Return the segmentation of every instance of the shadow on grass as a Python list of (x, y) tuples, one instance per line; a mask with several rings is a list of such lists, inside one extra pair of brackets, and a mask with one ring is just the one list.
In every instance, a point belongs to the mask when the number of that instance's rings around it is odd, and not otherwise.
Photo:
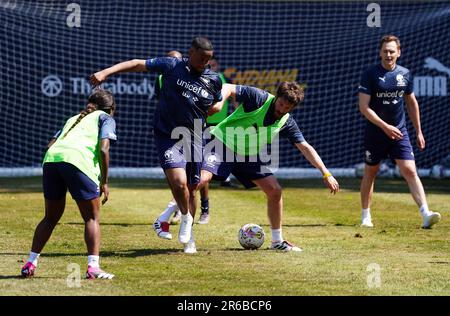
[[(184, 252), (181, 248), (179, 249), (134, 249), (114, 251), (100, 251), (100, 257), (117, 257), (134, 258), (146, 256), (165, 254)], [(57, 257), (80, 256), (87, 256), (86, 252), (80, 253), (74, 253), (66, 252), (68, 253), (56, 252), (45, 253), (41, 254), (41, 257)], [(25, 256), (29, 254), (24, 253), (0, 253), (0, 255), (16, 255)]]
[[(283, 227), (323, 227), (328, 226), (330, 225), (322, 224), (283, 224)], [(269, 227), (269, 225), (266, 226)]]
[(226, 248), (222, 250), (229, 251), (242, 251), (249, 252), (265, 250), (271, 250), (267, 248), (259, 249), (245, 249), (241, 247), (239, 248), (235, 247), (237, 248)]
[[(226, 248), (222, 250), (227, 251), (231, 251), (248, 252), (252, 252), (259, 251), (257, 252), (265, 251), (263, 252), (267, 251), (271, 253), (284, 253), (283, 251), (271, 249), (268, 247), (263, 246), (262, 248), (254, 249), (245, 249), (241, 247), (242, 248)], [(293, 253), (302, 253), (300, 252), (290, 252)]]
[[(119, 226), (123, 227), (140, 226), (150, 226), (153, 224), (149, 223), (105, 223), (101, 222), (100, 225), (101, 226)], [(80, 225), (84, 226), (86, 224), (83, 222), (68, 222), (66, 223), (59, 223), (56, 225)]]
[[(334, 226), (341, 227), (355, 227), (358, 225), (354, 224), (344, 224), (340, 223), (330, 224), (287, 224), (283, 223), (283, 227), (328, 227)], [(271, 226), (266, 224), (267, 225), (260, 225), (261, 227), (265, 227), (269, 228)]]
[(6, 276), (0, 275), (0, 280), (7, 279), (27, 279), (19, 275), (4, 275)]

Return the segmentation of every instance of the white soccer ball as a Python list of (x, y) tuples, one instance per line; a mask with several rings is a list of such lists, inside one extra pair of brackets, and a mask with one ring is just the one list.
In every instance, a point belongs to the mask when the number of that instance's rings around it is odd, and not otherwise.
[(265, 239), (265, 234), (262, 228), (258, 225), (253, 223), (248, 223), (250, 224), (246, 224), (239, 230), (238, 237), (239, 242), (244, 249), (256, 249), (260, 248), (263, 244)]
[(434, 179), (442, 179), (444, 176), (445, 169), (444, 168), (442, 165), (434, 165), (430, 170), (430, 177)]

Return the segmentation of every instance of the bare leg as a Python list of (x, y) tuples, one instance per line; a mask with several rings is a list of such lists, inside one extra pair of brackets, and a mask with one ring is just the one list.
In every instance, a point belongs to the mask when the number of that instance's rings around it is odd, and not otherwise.
[(417, 205), (420, 207), (425, 204), (427, 204), (427, 202), (423, 186), (420, 179), (417, 174), (415, 162), (414, 160), (395, 160), (400, 170), (400, 172), (406, 181), (408, 185), (413, 198)]
[(82, 200), (76, 201), (83, 219), (85, 223), (85, 240), (87, 248), (88, 255), (93, 255), (98, 256), (100, 247), (100, 228), (99, 221), (100, 197), (92, 200)]
[(200, 190), (206, 186), (208, 186), (213, 176), (214, 175), (210, 172), (206, 170), (202, 170), (201, 173), (201, 181), (199, 185), (198, 184), (198, 189), (200, 189)]
[(266, 194), (267, 200), (267, 212), (271, 228), (274, 229), (281, 229), (282, 223), (283, 200), (282, 199), (282, 189), (277, 180), (274, 176), (269, 176), (264, 178), (252, 181)]
[(60, 219), (64, 212), (65, 206), (65, 196), (62, 200), (45, 200), (45, 216), (43, 220), (37, 225), (34, 235), (31, 252), (40, 253), (44, 247), (51, 235), (54, 228)]
[(270, 249), (276, 250), (300, 252), (302, 249), (294, 245), (283, 239), (282, 234), (282, 222), (283, 208), (282, 189), (274, 175), (272, 175), (262, 179), (254, 180), (252, 181), (259, 186), (263, 190), (267, 197), (268, 215), (270, 226), (272, 242)]
[(187, 183), (186, 171), (182, 168), (173, 168), (171, 169), (166, 169), (165, 172), (167, 180), (172, 191), (173, 196), (176, 201), (179, 208), (182, 214), (185, 215), (189, 212), (189, 198), (190, 194), (189, 189)]
[(363, 209), (365, 209), (370, 208), (373, 192), (375, 179), (380, 165), (372, 166), (366, 164), (365, 167), (364, 175), (361, 182), (360, 192), (361, 198), (361, 204)]

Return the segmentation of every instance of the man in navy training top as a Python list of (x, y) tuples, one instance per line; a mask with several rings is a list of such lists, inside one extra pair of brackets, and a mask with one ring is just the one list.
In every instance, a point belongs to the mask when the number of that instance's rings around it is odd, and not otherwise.
[(375, 179), (382, 159), (390, 158), (395, 161), (407, 183), (413, 198), (419, 207), (423, 219), (422, 228), (430, 228), (440, 220), (441, 214), (429, 210), (423, 186), (416, 170), (414, 155), (406, 127), (404, 101), (406, 101), (409, 116), (416, 131), (417, 145), (420, 150), (425, 149), (425, 140), (421, 129), (419, 107), (413, 91), (413, 79), (408, 69), (396, 64), (401, 52), (399, 39), (393, 35), (386, 35), (381, 38), (380, 49), (381, 63), (370, 67), (363, 73), (359, 89), (359, 109), (367, 120), (365, 131), (365, 169), (361, 184), (362, 222), (361, 227), (374, 227), (371, 220), (370, 207)]
[[(164, 82), (161, 88), (159, 101), (155, 112), (153, 125), (155, 142), (158, 151), (159, 159), (174, 197), (182, 213), (179, 234), (179, 240), (184, 246), (185, 253), (195, 253), (196, 251), (192, 236), (192, 225), (195, 214), (196, 202), (195, 195), (200, 178), (202, 151), (202, 130), (193, 128), (199, 124), (201, 128), (207, 116), (218, 110), (214, 106), (217, 102), (222, 100), (221, 90), (222, 84), (219, 75), (206, 67), (213, 54), (213, 47), (210, 41), (204, 37), (197, 37), (193, 39), (188, 58), (179, 59), (170, 57), (154, 58), (146, 60), (135, 59), (120, 63), (91, 75), (91, 82), (94, 86), (102, 83), (111, 75), (122, 72), (156, 72), (163, 75)], [(190, 132), (190, 148), (180, 145), (181, 140), (186, 140), (186, 135), (178, 135), (170, 136), (181, 127)]]

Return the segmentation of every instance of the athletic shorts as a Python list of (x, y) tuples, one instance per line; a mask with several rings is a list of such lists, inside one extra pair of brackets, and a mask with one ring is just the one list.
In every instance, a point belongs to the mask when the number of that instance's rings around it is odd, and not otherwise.
[(74, 200), (91, 200), (100, 197), (100, 188), (96, 183), (72, 164), (64, 162), (48, 162), (43, 164), (43, 185), (44, 197), (49, 200), (59, 200), (65, 198), (67, 190), (68, 189), (71, 195)]
[(374, 166), (379, 164), (381, 160), (389, 158), (393, 160), (397, 159), (402, 160), (414, 160), (414, 154), (406, 127), (400, 129), (404, 137), (400, 140), (395, 140), (389, 139), (385, 133), (372, 130), (373, 129), (366, 129), (365, 134), (365, 160), (366, 164)]
[(191, 144), (185, 146), (177, 139), (172, 139), (167, 135), (159, 133), (155, 131), (155, 144), (157, 149), (160, 165), (163, 170), (178, 168), (182, 168), (186, 170), (187, 179), (189, 184), (196, 184), (200, 182), (201, 169), (202, 163), (202, 144), (198, 145), (192, 141)]
[(228, 178), (230, 174), (233, 174), (236, 178), (247, 189), (257, 186), (253, 181), (273, 175), (267, 167), (268, 163), (263, 162), (259, 159), (255, 162), (251, 162), (247, 161), (243, 162), (237, 161), (230, 162), (222, 161), (221, 157), (214, 153), (212, 153), (206, 156), (201, 169), (211, 172), (215, 176), (214, 179), (220, 181), (224, 181)]

